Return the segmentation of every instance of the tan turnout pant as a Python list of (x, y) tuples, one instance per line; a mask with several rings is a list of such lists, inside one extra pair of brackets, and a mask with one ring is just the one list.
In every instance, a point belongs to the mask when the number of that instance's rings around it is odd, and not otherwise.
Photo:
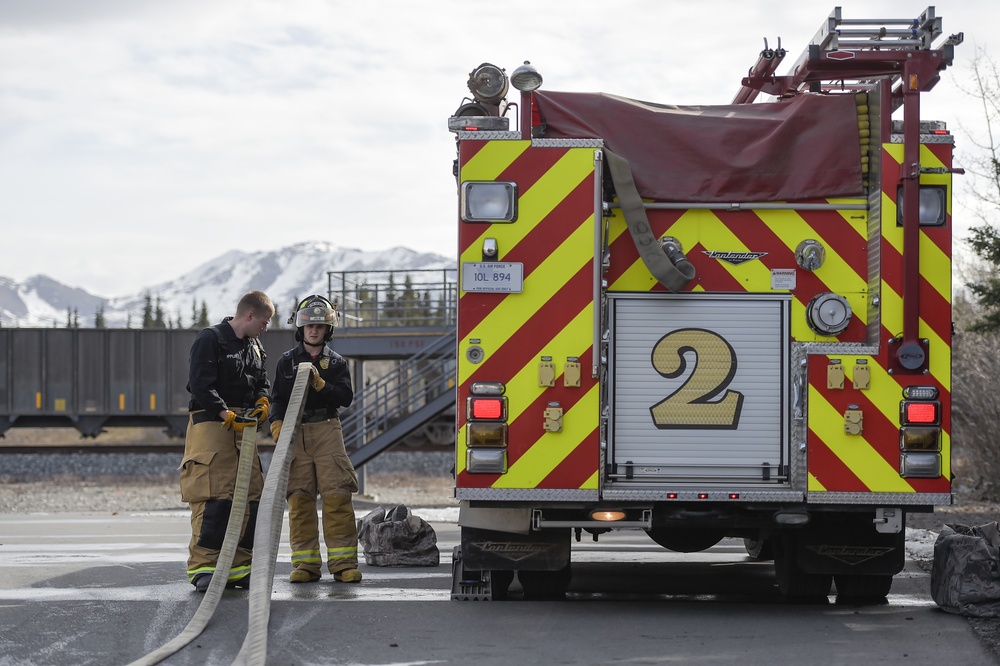
[[(231, 512), (240, 452), (240, 434), (225, 429), (220, 421), (207, 421), (197, 424), (189, 419), (185, 443), (185, 451), (180, 470), (181, 499), (191, 507), (191, 535), (187, 568), (189, 582), (200, 573), (214, 573)], [(256, 513), (263, 487), (263, 475), (259, 456), (255, 454), (248, 496), (248, 506), (245, 514), (239, 543), (229, 577), (230, 582), (241, 579), (250, 574)]]
[(293, 566), (320, 575), (322, 563), (318, 529), (317, 494), (322, 498), (322, 522), (328, 569), (331, 574), (347, 569), (357, 568), (357, 531), (351, 495), (358, 490), (358, 478), (345, 449), (340, 420), (335, 418), (314, 423), (303, 423), (297, 430), (294, 438), (287, 491), (289, 510), (289, 530)]

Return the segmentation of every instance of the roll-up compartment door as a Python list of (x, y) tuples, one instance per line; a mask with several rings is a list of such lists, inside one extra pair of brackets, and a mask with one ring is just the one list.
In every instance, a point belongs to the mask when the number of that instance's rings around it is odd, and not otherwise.
[(611, 298), (611, 405), (610, 436), (611, 483), (674, 484), (680, 482), (746, 484), (787, 482), (788, 452), (788, 391), (789, 301), (786, 295), (623, 294)]

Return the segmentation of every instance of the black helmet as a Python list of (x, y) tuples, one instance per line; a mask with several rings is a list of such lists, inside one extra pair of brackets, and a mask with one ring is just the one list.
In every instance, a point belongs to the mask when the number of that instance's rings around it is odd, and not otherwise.
[(328, 326), (328, 330), (324, 337), (324, 342), (331, 340), (335, 326), (339, 321), (339, 314), (331, 302), (323, 296), (317, 295), (311, 295), (304, 299), (297, 305), (296, 310), (288, 319), (287, 324), (294, 324), (296, 328), (295, 337), (296, 341), (303, 342), (303, 327), (308, 324), (319, 324)]

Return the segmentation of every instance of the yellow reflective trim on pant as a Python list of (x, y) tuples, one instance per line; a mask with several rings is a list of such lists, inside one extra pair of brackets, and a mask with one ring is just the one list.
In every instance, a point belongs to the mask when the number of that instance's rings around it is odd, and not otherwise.
[(343, 560), (347, 559), (356, 560), (358, 550), (355, 545), (354, 547), (348, 547), (332, 548), (328, 549), (327, 554), (328, 561), (332, 562), (336, 560)]
[(232, 567), (228, 579), (229, 581), (240, 580), (250, 575), (251, 571), (251, 565), (244, 565), (246, 566)]
[(321, 563), (321, 555), (320, 550), (316, 549), (315, 550), (295, 551), (292, 553), (291, 558), (292, 563)]
[(193, 579), (197, 576), (201, 574), (214, 574), (215, 570), (215, 566), (203, 566), (195, 569), (191, 569), (187, 570), (187, 575), (189, 579), (189, 582), (193, 582)]

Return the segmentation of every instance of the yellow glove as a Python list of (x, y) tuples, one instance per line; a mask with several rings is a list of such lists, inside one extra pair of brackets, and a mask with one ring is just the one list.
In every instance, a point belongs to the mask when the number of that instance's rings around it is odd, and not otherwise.
[(261, 397), (256, 401), (254, 409), (247, 414), (248, 417), (256, 419), (258, 426), (263, 424), (267, 420), (269, 413), (269, 399), (266, 397)]
[(280, 420), (271, 423), (270, 428), (271, 435), (274, 442), (277, 442), (280, 432), (281, 427), (283, 422)]
[(226, 430), (233, 430), (241, 433), (248, 426), (252, 426), (256, 427), (257, 423), (256, 419), (245, 416), (238, 415), (231, 410), (229, 410), (223, 424)]
[(321, 391), (325, 386), (326, 382), (320, 375), (319, 371), (315, 366), (311, 366), (311, 376), (310, 383), (313, 389), (317, 391)]

